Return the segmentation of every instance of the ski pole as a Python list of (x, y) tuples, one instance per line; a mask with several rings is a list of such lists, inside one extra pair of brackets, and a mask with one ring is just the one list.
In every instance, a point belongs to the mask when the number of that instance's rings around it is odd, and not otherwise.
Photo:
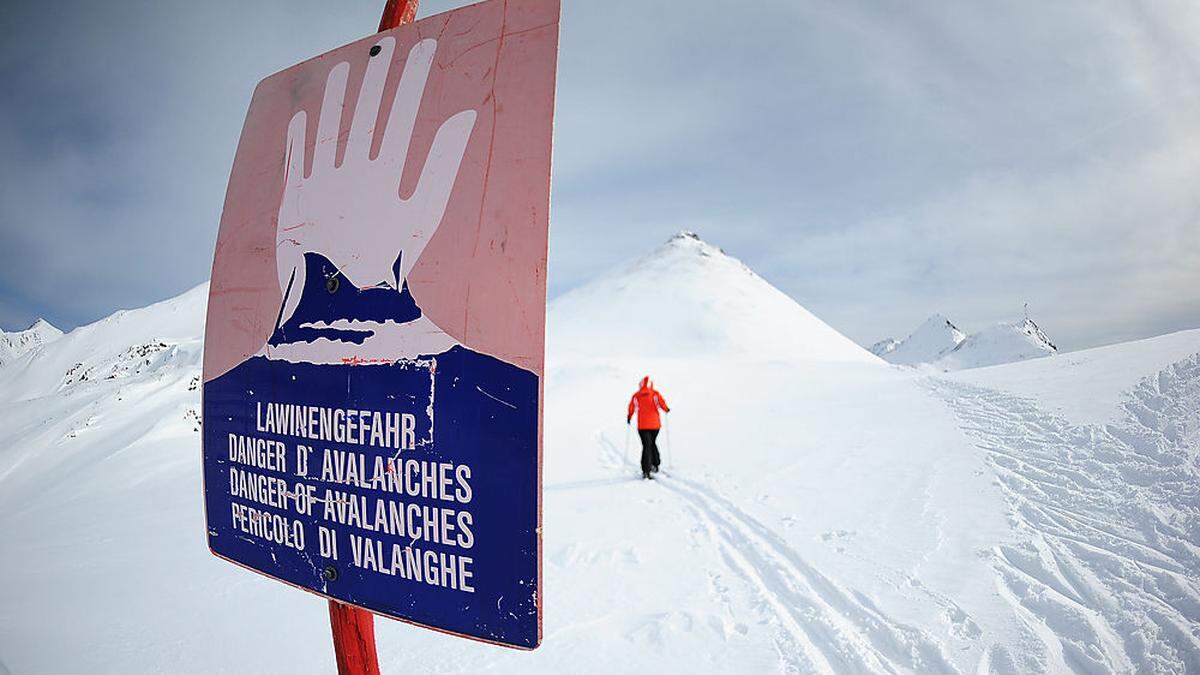
[(630, 434), (630, 425), (628, 419), (627, 421), (624, 448), (624, 460), (625, 464), (629, 464), (628, 454), (628, 450)]
[(669, 426), (669, 413), (663, 416), (664, 422), (664, 428), (666, 456), (666, 463), (668, 468), (672, 467), (670, 450), (671, 448)]

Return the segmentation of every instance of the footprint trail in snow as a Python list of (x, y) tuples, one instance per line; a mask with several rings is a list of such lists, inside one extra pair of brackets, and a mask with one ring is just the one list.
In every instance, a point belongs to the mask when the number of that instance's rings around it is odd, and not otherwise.
[(1200, 402), (1200, 354), (1181, 361), (1142, 381), (1124, 400), (1125, 420), (1104, 425), (1076, 425), (1042, 410), (1032, 401), (998, 391), (932, 378), (927, 385), (954, 410), (987, 457), (1010, 506), (1009, 519), (1019, 539), (992, 550), (1001, 591), (1033, 638), (1043, 644), (1044, 662), (1030, 665), (1055, 671), (1111, 672), (1200, 672), (1200, 471), (1196, 465)]
[[(888, 672), (958, 672), (935, 639), (916, 627), (906, 626), (887, 617), (864, 598), (845, 589), (806, 562), (781, 537), (712, 488), (674, 472), (654, 484), (678, 498), (720, 552), (730, 571), (753, 587), (770, 612), (777, 629), (777, 648), (781, 667), (787, 672), (867, 673)], [(602, 465), (629, 471), (639, 470), (602, 434), (598, 434)]]

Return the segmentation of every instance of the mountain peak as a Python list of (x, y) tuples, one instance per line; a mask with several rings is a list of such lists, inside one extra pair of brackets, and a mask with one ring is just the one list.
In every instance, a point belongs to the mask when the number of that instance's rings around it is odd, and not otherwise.
[(1031, 319), (1027, 317), (1020, 324), (1020, 328), (1021, 332), (1028, 336), (1033, 343), (1045, 346), (1049, 352), (1057, 352), (1057, 347), (1050, 340), (1043, 330)]
[(978, 332), (967, 335), (940, 313), (933, 313), (913, 333), (903, 340), (885, 339), (872, 346), (870, 351), (892, 363), (905, 365), (932, 364), (944, 370), (954, 370), (992, 365), (1054, 354), (1058, 350), (1038, 325), (1027, 317), (1022, 320), (999, 323)]
[(720, 248), (704, 240), (694, 231), (682, 230), (648, 253), (635, 260), (624, 269), (608, 275), (630, 275), (640, 270), (651, 274), (695, 277), (699, 279), (709, 279), (724, 275), (757, 277), (749, 267)]
[(947, 370), (983, 367), (1047, 356), (1057, 353), (1057, 349), (1040, 327), (1029, 318), (1016, 321), (999, 323), (972, 334), (954, 350), (936, 363)]
[(957, 326), (941, 313), (934, 313), (928, 317), (914, 333), (919, 332), (927, 327), (942, 330), (948, 329), (953, 332), (961, 333)]
[(694, 253), (703, 256), (728, 256), (724, 250), (702, 239), (696, 232), (688, 230), (682, 230), (671, 237), (655, 252), (659, 254), (666, 252), (679, 251)]
[(699, 356), (721, 358), (730, 356), (813, 361), (878, 363), (878, 359), (817, 318), (735, 258), (689, 231), (682, 231), (639, 260), (557, 298), (552, 305), (550, 330), (552, 358), (569, 354), (647, 358)]
[(10, 361), (61, 337), (64, 333), (44, 319), (40, 317), (24, 330), (11, 332), (0, 331), (0, 364)]
[(966, 339), (966, 335), (941, 313), (935, 313), (930, 316), (907, 337), (902, 340), (886, 340), (873, 346), (872, 351), (881, 356), (891, 363), (909, 365), (935, 361), (956, 348)]
[(33, 332), (43, 335), (48, 335), (61, 336), (64, 332), (42, 317), (38, 317), (32, 324), (22, 332), (29, 333)]

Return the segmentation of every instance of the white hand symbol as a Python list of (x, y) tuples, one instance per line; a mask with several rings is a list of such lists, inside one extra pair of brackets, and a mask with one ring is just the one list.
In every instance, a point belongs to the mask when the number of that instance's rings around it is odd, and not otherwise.
[[(396, 39), (387, 36), (378, 42), (379, 51), (369, 59), (340, 166), (335, 164), (349, 63), (338, 63), (328, 74), (321, 108), (311, 174), (304, 176), (306, 117), (304, 110), (293, 115), (287, 130), (285, 189), (278, 213), (277, 260), (280, 287), (285, 299), (279, 322), (283, 324), (294, 313), (304, 286), (306, 251), (325, 255), (358, 289), (384, 285), (398, 290), (443, 217), (476, 116), (475, 110), (464, 110), (448, 118), (438, 129), (413, 194), (407, 199), (400, 198), (399, 187), (427, 77), (436, 49), (436, 41), (426, 38), (410, 50), (385, 127), (376, 127)], [(374, 137), (383, 134), (378, 155), (372, 159), (369, 154)], [(399, 277), (393, 270), (393, 264), (403, 251)]]

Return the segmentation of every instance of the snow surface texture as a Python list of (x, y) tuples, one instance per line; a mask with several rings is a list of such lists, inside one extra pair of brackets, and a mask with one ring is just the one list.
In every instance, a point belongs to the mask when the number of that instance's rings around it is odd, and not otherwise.
[(869, 351), (891, 363), (903, 365), (928, 366), (933, 370), (946, 371), (967, 369), (1021, 361), (1055, 354), (1057, 349), (1037, 324), (1027, 318), (1020, 322), (1000, 323), (970, 335), (964, 333), (942, 315), (934, 314), (904, 340), (888, 338), (874, 344)]
[[(560, 298), (551, 308), (552, 349), (546, 385), (545, 642), (532, 654), (483, 645), (385, 620), (375, 622), (384, 672), (1123, 672), (1200, 672), (1200, 475), (1200, 331), (946, 375), (887, 365), (854, 345), (716, 248), (685, 235), (622, 271)], [(4, 542), (5, 574), (0, 575), (0, 672), (333, 672), (325, 602), (211, 557), (205, 546), (199, 475), (198, 384), (205, 286), (170, 301), (108, 317), (0, 366), (0, 541)], [(666, 473), (653, 483), (636, 479), (637, 443), (624, 423), (625, 405), (641, 374), (651, 373), (673, 407), (661, 439)]]

